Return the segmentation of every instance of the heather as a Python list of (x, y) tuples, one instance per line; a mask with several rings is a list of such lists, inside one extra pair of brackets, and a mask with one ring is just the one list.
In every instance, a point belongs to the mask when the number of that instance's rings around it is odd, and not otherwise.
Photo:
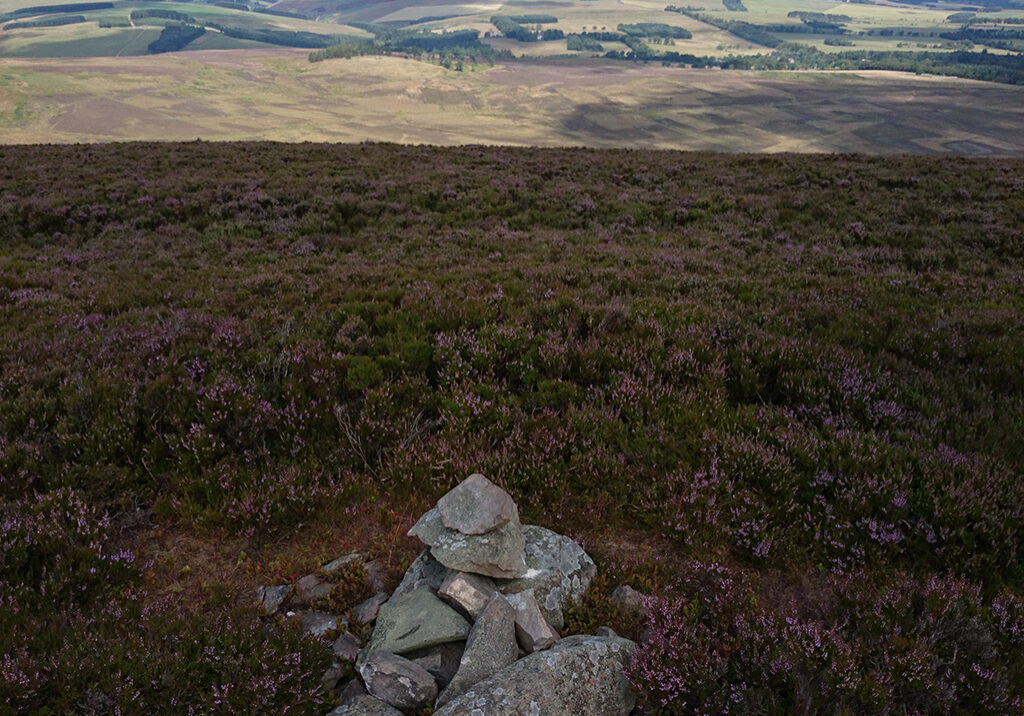
[[(318, 712), (329, 700), (317, 688), (321, 654), (296, 629), (270, 624), (213, 585), (203, 596), (167, 594), (143, 542), (155, 524), (215, 541), (238, 540), (253, 555), (312, 525), (382, 522), (397, 545), (387, 506), (425, 505), (471, 472), (481, 472), (513, 493), (526, 520), (559, 527), (595, 544), (620, 530), (660, 550), (604, 554), (602, 568), (652, 592), (649, 642), (630, 675), (653, 708), (677, 712), (1019, 713), (1023, 689), (1022, 522), (1024, 166), (1020, 161), (832, 156), (728, 156), (671, 152), (196, 143), (0, 148), (0, 585), (4, 697), (10, 711), (91, 709)], [(608, 619), (627, 629), (641, 629), (594, 596), (574, 623)]]

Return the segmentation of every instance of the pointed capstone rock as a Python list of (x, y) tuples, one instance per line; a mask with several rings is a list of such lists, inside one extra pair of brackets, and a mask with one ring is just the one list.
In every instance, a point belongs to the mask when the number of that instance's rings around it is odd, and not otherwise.
[(547, 621), (556, 629), (564, 628), (564, 610), (580, 600), (597, 572), (593, 561), (580, 545), (570, 538), (539, 526), (527, 525), (522, 528), (525, 545), (527, 571), (521, 578), (497, 581), (498, 590), (507, 595), (533, 588), (538, 603)]
[(505, 491), (480, 474), (473, 474), (439, 499), (437, 506), (442, 524), (446, 527), (468, 535), (481, 535), (496, 529), (513, 520), (518, 520), (518, 512), (515, 502)]
[(550, 716), (578, 716), (582, 714), (599, 714), (603, 716), (627, 716), (632, 710), (636, 702), (623, 671), (632, 657), (635, 644), (627, 639), (578, 635), (566, 638), (549, 650), (526, 656), (477, 684), (436, 711), (434, 716), (521, 716), (527, 714)]
[(472, 628), (457, 672), (451, 682), (439, 696), (436, 705), (441, 706), (467, 690), (480, 681), (508, 666), (516, 660), (518, 653), (515, 630), (515, 611), (501, 594), (493, 594), (486, 604)]
[(469, 623), (452, 608), (440, 600), (429, 589), (419, 588), (409, 593), (390, 600), (381, 606), (370, 642), (360, 657), (357, 665), (361, 665), (370, 654), (381, 651), (403, 654), (419, 649), (448, 642), (466, 640), (470, 627)]
[(369, 694), (398, 709), (418, 709), (434, 701), (437, 695), (437, 685), (433, 678), (425, 669), (404, 657), (388, 652), (377, 652), (370, 656), (360, 669), (360, 673)]
[(468, 535), (443, 526), (438, 509), (434, 508), (423, 515), (409, 532), (430, 546), (432, 556), (440, 563), (454, 570), (474, 573), (497, 578), (511, 578), (522, 577), (527, 571), (525, 548), (522, 528), (517, 518), (488, 533), (481, 535)]

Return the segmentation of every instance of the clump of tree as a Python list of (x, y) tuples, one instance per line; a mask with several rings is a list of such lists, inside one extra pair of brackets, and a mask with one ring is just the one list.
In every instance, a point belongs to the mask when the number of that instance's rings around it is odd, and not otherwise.
[(203, 35), (206, 31), (204, 27), (184, 24), (175, 24), (164, 27), (157, 39), (150, 43), (147, 49), (147, 54), (156, 54), (179, 51), (183, 49), (193, 41)]
[(329, 35), (302, 31), (278, 30), (263, 28), (243, 28), (212, 23), (208, 23), (208, 26), (219, 31), (225, 35), (234, 38), (254, 41), (281, 46), (313, 49), (318, 48), (325, 48), (339, 43), (341, 39), (339, 35)]
[(550, 24), (558, 22), (558, 18), (552, 15), (540, 14), (524, 14), (520, 15), (506, 16), (510, 19), (519, 24)]
[(531, 31), (508, 16), (502, 15), (491, 16), (490, 21), (501, 34), (505, 37), (522, 42), (531, 42), (536, 40), (537, 34)]
[(633, 24), (618, 24), (617, 29), (628, 36), (637, 37), (683, 39), (691, 39), (692, 33), (687, 29), (662, 23), (641, 22)]
[(850, 47), (854, 46), (854, 42), (850, 40), (844, 38), (838, 37), (829, 37), (824, 39), (823, 44), (827, 46), (846, 46)]
[(847, 15), (795, 10), (788, 13), (786, 17), (799, 19), (805, 23), (812, 24), (816, 23), (845, 24), (851, 22), (852, 18)]
[(742, 0), (723, 0), (723, 4), (728, 11), (737, 12), (747, 12), (747, 7), (743, 4)]
[(312, 52), (309, 56), (309, 62), (318, 62), (329, 59), (344, 58), (346, 59), (358, 56), (382, 54), (381, 50), (372, 41), (354, 40), (349, 40), (344, 42)]
[(726, 31), (749, 42), (771, 48), (777, 47), (783, 42), (760, 26), (743, 21), (722, 20), (687, 7), (670, 5), (665, 8), (666, 11), (679, 13)]
[(54, 27), (82, 23), (86, 22), (86, 17), (82, 15), (65, 15), (42, 18), (35, 20), (28, 21), (12, 22), (5, 25), (3, 29), (8, 30), (45, 27)]
[(249, 11), (250, 9), (248, 5), (241, 3), (222, 0), (213, 4), (217, 7), (242, 11)]
[(149, 18), (157, 18), (169, 20), (184, 24), (201, 25), (201, 22), (187, 14), (169, 10), (157, 9), (145, 9), (141, 10), (135, 10), (130, 13), (131, 20), (135, 22)]
[(283, 17), (298, 19), (308, 19), (306, 16), (298, 13), (268, 8), (254, 8), (252, 11), (257, 13)]
[(108, 9), (112, 9), (114, 6), (112, 2), (89, 2), (85, 3), (77, 3), (50, 5), (32, 6), (17, 9), (12, 11), (10, 15), (34, 15), (85, 12), (95, 10)]
[(597, 52), (603, 52), (604, 48), (598, 41), (589, 37), (578, 34), (571, 34), (566, 37), (567, 50), (572, 51)]

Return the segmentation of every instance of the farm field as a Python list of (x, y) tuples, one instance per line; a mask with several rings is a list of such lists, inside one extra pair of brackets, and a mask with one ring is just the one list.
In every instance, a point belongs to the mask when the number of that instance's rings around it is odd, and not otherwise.
[(309, 64), (304, 51), (279, 49), (220, 52), (198, 51), (157, 57), (66, 60), (0, 60), (0, 128), (6, 143), (65, 142), (160, 139), (316, 141), (388, 141), (406, 143), (622, 146), (762, 152), (791, 151), (811, 152), (936, 153), (1018, 155), (1024, 152), (1024, 88), (948, 78), (915, 77), (904, 73), (767, 73), (667, 68), (608, 61), (485, 63), (459, 73), (428, 63), (396, 58), (364, 57)]
[[(600, 575), (585, 601), (569, 613), (566, 634), (608, 625), (635, 639), (646, 625), (607, 596), (622, 582), (652, 595), (651, 636), (628, 671), (646, 712), (1014, 714), (1024, 700), (1024, 290), (1024, 159), (762, 155), (574, 148), (167, 142), (0, 146), (0, 713), (326, 713), (337, 697), (320, 687), (330, 644), (261, 614), (251, 602), (256, 585), (289, 583), (342, 553), (358, 549), (378, 561), (391, 588), (419, 549), (405, 531), (445, 490), (477, 470), (510, 490), (525, 522), (554, 528), (579, 540), (596, 559)], [(368, 574), (348, 569), (318, 605), (343, 613), (372, 593)]]

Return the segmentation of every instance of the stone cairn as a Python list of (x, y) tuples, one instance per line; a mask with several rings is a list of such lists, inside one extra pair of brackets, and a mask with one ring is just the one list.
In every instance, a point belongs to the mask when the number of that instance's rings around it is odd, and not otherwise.
[[(513, 498), (482, 475), (474, 474), (443, 496), (408, 532), (427, 544), (390, 597), (383, 591), (356, 607), (352, 616), (363, 624), (376, 623), (364, 647), (353, 634), (343, 630), (332, 648), (337, 663), (323, 678), (324, 689), (337, 690), (347, 673), (343, 661), (353, 662), (358, 676), (341, 689), (341, 703), (329, 716), (393, 716), (431, 706), (438, 716), (468, 715), (485, 716), (532, 714), (575, 716), (580, 714), (625, 715), (633, 709), (634, 699), (622, 670), (633, 654), (634, 643), (603, 627), (597, 636), (577, 635), (560, 638), (567, 608), (580, 600), (597, 571), (593, 561), (575, 541), (539, 526), (521, 525)], [(285, 605), (308, 603), (331, 585), (316, 575), (307, 575), (294, 586), (259, 587), (257, 598), (269, 614)], [(288, 613), (301, 619), (307, 631), (320, 636), (348, 626), (346, 618), (314, 612)], [(347, 555), (320, 569), (329, 574), (360, 555)], [(372, 562), (365, 567), (372, 582)]]

